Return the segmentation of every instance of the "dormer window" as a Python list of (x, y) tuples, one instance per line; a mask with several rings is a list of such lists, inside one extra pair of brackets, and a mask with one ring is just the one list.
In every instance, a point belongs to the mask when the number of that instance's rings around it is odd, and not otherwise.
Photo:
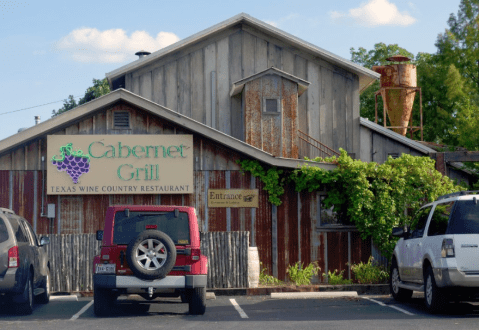
[(263, 112), (269, 114), (278, 114), (281, 112), (280, 109), (280, 99), (278, 98), (264, 98), (263, 107)]

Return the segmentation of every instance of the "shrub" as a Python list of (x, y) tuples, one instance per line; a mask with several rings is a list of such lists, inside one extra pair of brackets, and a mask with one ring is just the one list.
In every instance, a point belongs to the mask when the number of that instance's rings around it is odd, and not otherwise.
[(351, 270), (360, 284), (373, 284), (388, 283), (389, 275), (385, 268), (379, 265), (374, 262), (374, 259), (371, 255), (367, 263), (360, 262), (359, 264), (354, 264), (351, 266)]
[(324, 273), (323, 272), (323, 277), (326, 278), (327, 282), (332, 285), (348, 284), (352, 284), (352, 280), (348, 279), (345, 279), (343, 276), (344, 271), (343, 269), (340, 273), (336, 268), (333, 272), (329, 271), (328, 270), (328, 274)]
[(310, 284), (313, 275), (317, 275), (320, 270), (320, 268), (316, 262), (310, 263), (307, 267), (303, 268), (303, 263), (297, 262), (293, 265), (288, 266), (287, 271), (288, 276), (291, 282), (292, 282), (296, 285), (306, 285)]
[(271, 275), (266, 274), (267, 268), (263, 268), (262, 266), (263, 264), (264, 263), (260, 262), (260, 266), (261, 268), (259, 278), (259, 284), (262, 285), (279, 285), (283, 283), (282, 281), (278, 279)]

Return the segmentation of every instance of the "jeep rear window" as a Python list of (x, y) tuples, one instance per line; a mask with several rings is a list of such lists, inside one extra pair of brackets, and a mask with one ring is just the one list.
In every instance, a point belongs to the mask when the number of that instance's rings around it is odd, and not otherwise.
[(179, 212), (178, 217), (175, 217), (175, 212), (129, 212), (128, 218), (124, 212), (118, 212), (115, 214), (114, 233), (113, 243), (118, 244), (127, 245), (141, 233), (149, 228), (164, 232), (171, 238), (176, 245), (188, 245), (190, 242), (188, 214), (185, 212)]
[(462, 200), (456, 202), (456, 206), (452, 216), (449, 221), (449, 225), (448, 227), (447, 234), (479, 234), (479, 201), (477, 204), (472, 200)]
[(7, 239), (8, 241), (8, 233), (7, 228), (5, 224), (3, 219), (0, 218), (0, 243), (5, 242)]

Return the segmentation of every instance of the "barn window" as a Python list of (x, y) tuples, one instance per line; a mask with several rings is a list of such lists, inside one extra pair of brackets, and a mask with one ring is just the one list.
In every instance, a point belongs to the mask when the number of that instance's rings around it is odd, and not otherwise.
[(394, 159), (399, 158), (399, 153), (389, 153), (387, 154), (388, 158), (390, 156)]
[(278, 98), (264, 98), (263, 107), (263, 111), (264, 113), (273, 114), (279, 114), (280, 112), (280, 99)]
[(114, 120), (113, 126), (116, 128), (130, 129), (130, 113), (126, 111), (116, 111), (114, 112), (113, 113), (113, 122)]

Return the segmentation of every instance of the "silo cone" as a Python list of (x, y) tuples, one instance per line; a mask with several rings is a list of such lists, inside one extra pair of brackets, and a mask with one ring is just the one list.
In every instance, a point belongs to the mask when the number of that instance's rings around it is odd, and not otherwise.
[[(393, 126), (400, 126), (404, 128), (393, 128), (392, 130), (404, 136), (406, 135), (408, 123), (411, 117), (414, 100), (416, 92), (403, 89), (383, 89), (381, 93), (383, 100), (384, 108), (387, 112), (392, 127)], [(416, 65), (411, 64), (393, 64), (395, 65), (373, 66), (372, 70), (381, 74), (380, 82), (381, 88), (386, 87), (417, 87)]]

